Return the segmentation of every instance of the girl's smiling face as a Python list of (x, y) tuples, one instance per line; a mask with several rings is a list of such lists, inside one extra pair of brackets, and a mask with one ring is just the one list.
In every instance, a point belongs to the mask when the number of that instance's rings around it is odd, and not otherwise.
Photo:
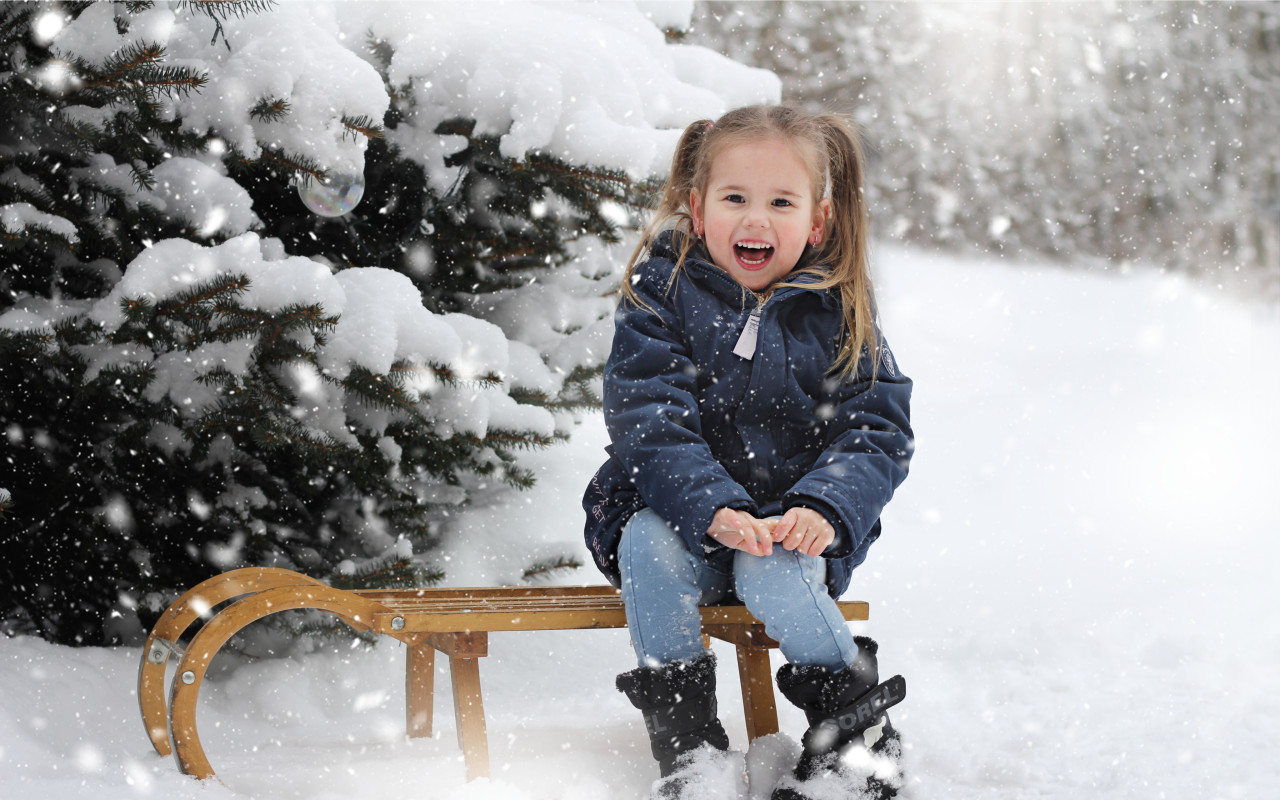
[(690, 203), (695, 232), (703, 235), (713, 262), (749, 290), (762, 291), (794, 270), (807, 243), (820, 244), (831, 203), (825, 199), (817, 202), (807, 163), (791, 142), (775, 137), (728, 146), (713, 159), (704, 197), (696, 188), (691, 192)]

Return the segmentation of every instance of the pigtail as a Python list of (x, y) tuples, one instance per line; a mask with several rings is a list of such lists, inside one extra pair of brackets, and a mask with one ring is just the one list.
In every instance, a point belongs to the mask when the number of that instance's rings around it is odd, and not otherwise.
[(859, 136), (847, 120), (837, 115), (819, 115), (814, 119), (822, 134), (828, 158), (828, 176), (831, 213), (823, 243), (815, 260), (829, 270), (828, 284), (839, 291), (842, 301), (845, 335), (832, 370), (847, 378), (856, 374), (862, 351), (869, 351), (872, 367), (871, 380), (875, 380), (880, 358), (880, 345), (876, 324), (876, 307), (870, 269), (869, 242), (869, 217), (864, 188), (865, 158)]
[(695, 184), (697, 172), (702, 162), (701, 153), (709, 131), (713, 126), (712, 120), (698, 120), (687, 126), (679, 139), (673, 158), (669, 176), (663, 185), (651, 220), (645, 228), (638, 244), (629, 260), (623, 276), (622, 293), (625, 300), (645, 308), (633, 287), (632, 276), (636, 267), (644, 258), (659, 234), (674, 222), (675, 229), (684, 235), (678, 237), (677, 273), (694, 244), (693, 223), (689, 202), (690, 193)]

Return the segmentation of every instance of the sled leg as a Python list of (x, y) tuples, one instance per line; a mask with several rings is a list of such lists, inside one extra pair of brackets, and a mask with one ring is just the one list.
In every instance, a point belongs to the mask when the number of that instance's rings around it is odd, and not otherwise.
[(747, 730), (749, 740), (779, 732), (768, 648), (738, 644), (736, 648)]
[(435, 655), (435, 649), (428, 643), (416, 643), (409, 646), (406, 655), (406, 723), (407, 735), (412, 738), (432, 737), (433, 732), (433, 706)]
[(487, 656), (487, 632), (473, 631), (456, 633), (440, 633), (427, 636), (426, 643), (449, 656), (458, 743), (464, 755), (468, 780), (489, 776), (490, 767), (487, 740), (487, 728), (484, 715), (479, 670), (479, 659)]
[(450, 661), (454, 693), (454, 705), (457, 724), (459, 745), (464, 753), (468, 780), (489, 776), (489, 756), (487, 746), (487, 728), (482, 705), (478, 664), (478, 658), (451, 657)]

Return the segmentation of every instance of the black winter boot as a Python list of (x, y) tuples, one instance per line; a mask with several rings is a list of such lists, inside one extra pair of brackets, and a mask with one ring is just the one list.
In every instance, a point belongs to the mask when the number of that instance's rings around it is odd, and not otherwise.
[[(805, 712), (809, 727), (802, 738), (803, 752), (794, 771), (794, 781), (787, 779), (773, 792), (771, 800), (806, 800), (802, 784), (840, 771), (842, 755), (856, 746), (865, 747), (872, 762), (877, 757), (896, 762), (900, 752), (899, 738), (884, 710), (905, 698), (905, 684), (899, 675), (880, 685), (878, 677), (877, 643), (866, 637), (855, 637), (860, 653), (846, 670), (834, 674), (824, 667), (787, 664), (780, 668), (777, 677), (779, 689), (786, 698)], [(847, 776), (852, 797), (893, 798), (901, 779), (879, 775), (879, 770), (862, 777)]]
[(650, 737), (652, 753), (659, 764), (662, 776), (666, 778), (678, 769), (680, 757), (704, 745), (723, 751), (728, 749), (729, 741), (717, 714), (715, 660), (709, 653), (692, 661), (678, 662), (657, 667), (641, 667), (618, 676), (615, 684), (642, 713)]

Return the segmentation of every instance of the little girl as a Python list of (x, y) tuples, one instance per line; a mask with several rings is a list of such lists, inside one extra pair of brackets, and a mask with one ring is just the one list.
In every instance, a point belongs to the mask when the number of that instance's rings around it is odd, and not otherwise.
[[(840, 755), (855, 743), (880, 753), (898, 746), (884, 711), (904, 694), (900, 677), (879, 685), (875, 642), (851, 634), (835, 603), (880, 532), (880, 512), (905, 477), (913, 446), (908, 407), (912, 383), (900, 372), (877, 327), (869, 269), (862, 152), (852, 128), (841, 118), (766, 105), (743, 108), (684, 130), (658, 209), (626, 271), (612, 350), (604, 374), (604, 413), (612, 445), (584, 497), (587, 542), (599, 567), (621, 591), (639, 667), (618, 677), (617, 686), (643, 714), (663, 778), (655, 792), (662, 797), (680, 797), (695, 750), (729, 748), (716, 708), (714, 659), (701, 640), (699, 606), (740, 601), (764, 624), (788, 661), (776, 676), (783, 695), (804, 710), (809, 722), (800, 763), (773, 793), (776, 800), (824, 793), (814, 782), (843, 781)], [(872, 779), (872, 789), (890, 796), (894, 781)]]

